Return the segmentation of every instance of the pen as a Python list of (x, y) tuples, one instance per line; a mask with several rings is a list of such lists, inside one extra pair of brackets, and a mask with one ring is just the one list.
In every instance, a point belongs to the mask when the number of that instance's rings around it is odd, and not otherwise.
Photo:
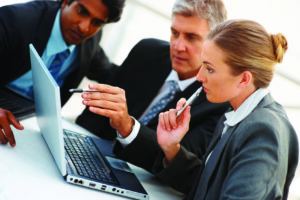
[(74, 93), (90, 92), (101, 92), (97, 90), (81, 89), (70, 89), (69, 92)]
[(186, 102), (184, 106), (181, 110), (177, 112), (177, 116), (175, 117), (177, 117), (184, 111), (187, 106), (192, 104), (197, 98), (202, 90), (202, 87), (200, 87), (200, 88), (196, 90), (196, 91)]

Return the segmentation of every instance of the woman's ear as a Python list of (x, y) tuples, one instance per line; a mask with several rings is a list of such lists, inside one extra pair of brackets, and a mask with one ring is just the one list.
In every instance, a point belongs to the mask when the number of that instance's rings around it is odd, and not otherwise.
[(249, 86), (252, 82), (253, 76), (251, 72), (249, 71), (244, 71), (240, 74), (241, 78), (239, 85), (241, 89), (242, 88)]

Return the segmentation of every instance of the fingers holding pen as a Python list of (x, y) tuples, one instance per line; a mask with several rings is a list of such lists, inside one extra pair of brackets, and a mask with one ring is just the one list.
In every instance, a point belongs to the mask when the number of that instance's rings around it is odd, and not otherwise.
[(163, 112), (159, 114), (159, 120), (162, 126), (165, 130), (171, 131), (173, 129), (177, 128), (176, 115), (176, 109), (172, 109), (166, 112)]
[(169, 111), (160, 113), (159, 118), (159, 122), (162, 128), (168, 131), (170, 131), (177, 128), (182, 122), (187, 115), (189, 117), (186, 119), (189, 119), (190, 106), (186, 107), (182, 114), (178, 116), (177, 115), (177, 114), (184, 106), (186, 102), (186, 100), (185, 98), (181, 98), (178, 102), (176, 108), (177, 109), (170, 109)]
[(89, 86), (88, 84), (89, 89), (94, 90), (96, 90), (102, 93), (115, 94), (120, 94), (125, 93), (124, 90), (118, 87), (116, 87), (105, 84), (90, 83)]
[(110, 117), (109, 116), (111, 111), (123, 110), (127, 110), (126, 104), (127, 106), (126, 101), (125, 92), (123, 89), (103, 84), (90, 84), (89, 87), (90, 89), (100, 91), (98, 92), (86, 92), (82, 93), (82, 97), (83, 99), (82, 103), (87, 106), (90, 106), (90, 111), (94, 112), (94, 113), (106, 116)]
[(92, 83), (94, 84), (89, 84), (89, 89), (93, 90), (94, 91), (100, 91), (98, 92), (86, 92), (82, 93), (82, 98), (86, 100), (97, 100), (102, 99), (106, 100), (115, 101), (119, 100), (121, 96), (122, 97), (125, 96), (125, 91), (122, 89), (121, 88), (108, 85), (104, 84), (98, 84)]

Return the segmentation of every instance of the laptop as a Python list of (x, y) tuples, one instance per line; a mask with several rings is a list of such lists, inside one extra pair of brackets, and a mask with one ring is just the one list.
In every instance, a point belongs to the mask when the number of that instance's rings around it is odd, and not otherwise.
[(34, 115), (35, 115), (35, 105), (33, 100), (28, 99), (25, 97), (8, 88), (4, 87), (3, 87), (1, 88), (0, 89), (0, 107), (4, 109), (8, 110), (13, 113), (14, 116), (20, 120), (30, 117)]
[(94, 189), (135, 199), (149, 199), (149, 196), (142, 185), (126, 162), (116, 159), (112, 153), (113, 145), (110, 141), (103, 140), (99, 138), (86, 136), (86, 135), (63, 129), (62, 126), (60, 91), (59, 87), (46, 67), (32, 44), (29, 45), (33, 80), (33, 85), (37, 122), (43, 137), (54, 159), (59, 170), (65, 181), (69, 183)]

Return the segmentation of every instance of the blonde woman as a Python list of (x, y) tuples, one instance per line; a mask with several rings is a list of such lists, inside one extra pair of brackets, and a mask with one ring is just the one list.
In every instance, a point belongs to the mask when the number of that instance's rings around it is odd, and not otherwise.
[(185, 110), (182, 115), (176, 118), (176, 113), (184, 104), (186, 100), (182, 99), (177, 103), (177, 108), (160, 114), (157, 132), (158, 143), (164, 152), (154, 165), (154, 172), (169, 177), (172, 173), (177, 174), (177, 183), (192, 188), (186, 199), (208, 200), (225, 199), (245, 199), (249, 200), (268, 199), (287, 199), (289, 186), (294, 176), (298, 161), (298, 141), (295, 131), (290, 123), (282, 106), (275, 101), (267, 89), (273, 76), (275, 63), (281, 62), (287, 49), (287, 39), (281, 34), (268, 34), (260, 24), (247, 20), (230, 20), (219, 25), (209, 33), (203, 46), (202, 55), (202, 65), (197, 76), (197, 80), (202, 82), (204, 91), (209, 101), (215, 103), (230, 102), (232, 109), (221, 118), (217, 126), (211, 143), (208, 148), (206, 157), (202, 163), (197, 157), (181, 148), (180, 141), (189, 129), (190, 107)]

